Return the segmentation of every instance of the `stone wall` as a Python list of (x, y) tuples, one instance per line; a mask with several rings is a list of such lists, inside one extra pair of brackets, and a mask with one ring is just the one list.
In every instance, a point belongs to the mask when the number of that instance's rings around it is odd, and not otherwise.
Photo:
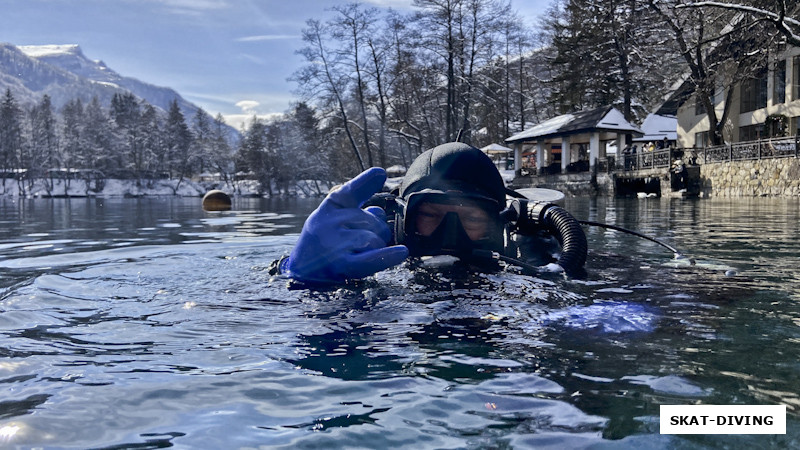
[(764, 196), (800, 196), (800, 159), (793, 157), (784, 158), (726, 162), (705, 164), (701, 165), (701, 195), (705, 197), (741, 197)]
[(537, 187), (557, 190), (569, 196), (614, 195), (614, 181), (610, 175), (605, 173), (598, 173), (593, 182), (591, 172), (580, 172), (578, 173), (543, 175), (523, 177), (518, 177), (508, 186), (514, 189)]

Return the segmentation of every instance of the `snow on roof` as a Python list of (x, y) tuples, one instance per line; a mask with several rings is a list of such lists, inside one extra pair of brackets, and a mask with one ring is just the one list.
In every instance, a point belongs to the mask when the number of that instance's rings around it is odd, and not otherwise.
[(492, 153), (507, 152), (511, 152), (514, 150), (513, 149), (500, 145), (501, 144), (492, 143), (480, 149), (485, 153)]
[(49, 56), (64, 54), (71, 54), (80, 53), (79, 45), (75, 44), (65, 44), (61, 45), (21, 45), (16, 47), (28, 56), (35, 58)]
[(599, 128), (609, 130), (629, 131), (636, 130), (638, 129), (627, 121), (622, 113), (613, 107), (596, 125), (596, 128)]
[(540, 123), (531, 128), (527, 129), (506, 139), (506, 142), (512, 142), (526, 139), (527, 138), (542, 136), (556, 132), (566, 124), (570, 123), (575, 117), (571, 114), (567, 114), (555, 117)]
[(637, 134), (643, 134), (642, 130), (629, 123), (619, 111), (612, 107), (607, 106), (570, 114), (567, 114), (550, 119), (522, 132), (507, 138), (505, 142), (510, 143), (554, 136), (563, 136), (599, 130), (625, 132)]
[(666, 138), (671, 141), (677, 140), (677, 118), (673, 116), (660, 115), (650, 113), (645, 119), (641, 126), (644, 136), (636, 138), (633, 140), (639, 142), (656, 141), (660, 141)]

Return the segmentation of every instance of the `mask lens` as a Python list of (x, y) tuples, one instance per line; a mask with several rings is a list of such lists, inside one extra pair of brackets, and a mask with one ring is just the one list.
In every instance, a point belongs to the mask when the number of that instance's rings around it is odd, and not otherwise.
[(401, 230), (402, 242), (408, 246), (411, 255), (416, 256), (447, 254), (470, 256), (475, 249), (490, 249), (495, 252), (501, 250), (503, 245), (503, 227), (499, 214), (500, 208), (496, 201), (490, 198), (458, 192), (425, 190), (411, 194), (405, 202)]
[(461, 202), (445, 203), (428, 201), (424, 201), (418, 205), (415, 216), (415, 229), (417, 233), (423, 236), (430, 236), (441, 224), (448, 213), (455, 213), (465, 231), (472, 241), (477, 240), (487, 237), (491, 223), (491, 218), (488, 212), (479, 205), (474, 202)]
[(455, 214), (464, 230), (471, 240), (475, 241), (487, 238), (495, 226), (499, 209), (495, 201), (483, 197), (463, 195), (459, 193), (425, 192), (411, 194), (406, 211), (407, 230), (418, 236), (431, 236), (450, 213)]

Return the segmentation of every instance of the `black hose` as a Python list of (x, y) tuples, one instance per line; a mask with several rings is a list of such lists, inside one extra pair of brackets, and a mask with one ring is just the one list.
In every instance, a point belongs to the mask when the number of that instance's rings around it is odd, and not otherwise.
[[(675, 259), (681, 259), (686, 258), (677, 249), (656, 239), (638, 232), (620, 227), (603, 223), (588, 221), (579, 221), (579, 223), (591, 226), (596, 226), (626, 233), (649, 240), (664, 247), (673, 252)], [(694, 260), (690, 258), (689, 260), (691, 264), (694, 264)]]
[(571, 214), (562, 208), (557, 206), (551, 206), (546, 209), (542, 215), (542, 224), (553, 232), (561, 244), (562, 250), (557, 262), (568, 274), (575, 273), (583, 270), (587, 258), (588, 246), (586, 236), (578, 220), (574, 218)]
[(519, 259), (499, 254), (498, 252), (484, 249), (476, 249), (472, 251), (472, 256), (480, 258), (491, 259), (491, 260), (500, 261), (519, 267), (531, 274), (537, 274), (543, 272), (545, 266), (537, 266), (526, 262)]

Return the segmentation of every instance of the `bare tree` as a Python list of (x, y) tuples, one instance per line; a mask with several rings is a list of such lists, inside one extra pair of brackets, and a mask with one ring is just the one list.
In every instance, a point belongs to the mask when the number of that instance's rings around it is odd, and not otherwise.
[(350, 4), (332, 7), (337, 14), (330, 22), (331, 37), (342, 44), (336, 51), (340, 64), (349, 69), (347, 73), (354, 77), (352, 83), (348, 83), (354, 89), (361, 122), (358, 126), (360, 127), (363, 140), (363, 148), (366, 152), (368, 166), (374, 166), (373, 154), (370, 143), (369, 123), (367, 116), (366, 84), (362, 51), (367, 51), (367, 46), (371, 36), (371, 24), (375, 21), (377, 14), (377, 8), (364, 8), (358, 3), (348, 3)]
[[(690, 69), (688, 82), (693, 89), (699, 110), (704, 111), (710, 124), (709, 140), (714, 146), (724, 143), (723, 131), (728, 121), (735, 87), (745, 81), (763, 76), (771, 50), (777, 47), (776, 36), (765, 32), (763, 21), (748, 21), (742, 13), (733, 9), (712, 7), (694, 8), (695, 3), (688, 3), (683, 0), (649, 0), (649, 6), (661, 19), (671, 32), (680, 54)], [(724, 97), (722, 113), (718, 117), (715, 100), (719, 90)]]
[(340, 73), (340, 65), (326, 45), (329, 35), (329, 29), (318, 20), (307, 20), (307, 28), (303, 30), (303, 39), (308, 45), (297, 52), (305, 57), (309, 64), (298, 70), (291, 78), (299, 83), (300, 94), (306, 99), (322, 98), (338, 113), (341, 123), (359, 167), (362, 170), (366, 169), (361, 150), (356, 141), (350, 126), (349, 116), (346, 110), (344, 97), (346, 88), (347, 78)]

